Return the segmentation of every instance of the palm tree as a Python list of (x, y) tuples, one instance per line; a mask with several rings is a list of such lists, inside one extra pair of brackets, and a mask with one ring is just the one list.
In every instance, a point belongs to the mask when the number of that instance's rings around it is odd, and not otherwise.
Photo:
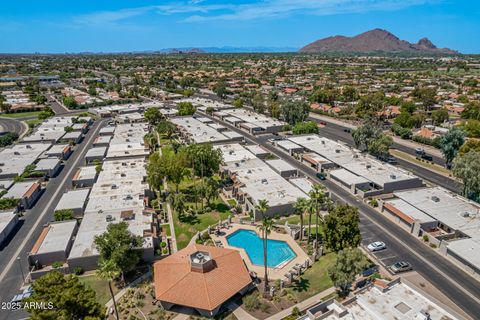
[(311, 225), (312, 215), (316, 213), (317, 210), (315, 201), (311, 199), (307, 199), (309, 200), (306, 200), (306, 204), (305, 209), (306, 213), (308, 213), (308, 237), (307, 242), (310, 243), (311, 237)]
[(294, 205), (294, 207), (296, 211), (300, 217), (300, 241), (302, 241), (304, 232), (303, 233), (304, 223), (303, 217), (306, 206), (308, 200), (300, 197), (300, 199), (299, 197)]
[(269, 207), (267, 200), (264, 199), (259, 201), (258, 205), (255, 207), (257, 211), (261, 212), (262, 216), (262, 220), (261, 224), (257, 225), (257, 228), (261, 230), (262, 234), (263, 243), (264, 259), (264, 295), (267, 295), (268, 291), (268, 280), (267, 257), (267, 251), (268, 235), (271, 231), (273, 226), (273, 222), (271, 218), (264, 216)]
[(115, 264), (110, 260), (104, 260), (99, 262), (99, 267), (96, 271), (99, 277), (108, 281), (109, 289), (114, 306), (115, 314), (116, 315), (116, 319), (120, 319), (114, 294), (112, 288), (112, 281), (116, 279), (120, 276), (121, 272)]
[[(316, 250), (318, 247), (319, 223), (320, 214), (320, 210), (330, 203), (330, 199), (326, 196), (325, 192), (325, 188), (321, 185), (319, 184), (315, 184), (309, 194), (309, 195), (314, 204), (315, 208), (316, 222), (316, 233), (315, 237), (316, 243)], [(320, 219), (321, 221), (320, 222), (323, 223), (323, 219)]]

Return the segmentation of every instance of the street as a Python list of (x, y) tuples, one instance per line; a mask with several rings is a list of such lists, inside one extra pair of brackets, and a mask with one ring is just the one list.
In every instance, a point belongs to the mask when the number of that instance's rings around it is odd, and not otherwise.
[(202, 116), (208, 117), (233, 131), (240, 133), (245, 136), (248, 142), (258, 144), (296, 168), (302, 173), (318, 183), (322, 184), (332, 193), (332, 200), (358, 207), (360, 214), (360, 228), (362, 234), (368, 234), (376, 241), (383, 241), (395, 255), (385, 262), (389, 263), (398, 259), (410, 262), (416, 271), (435, 286), (444, 294), (467, 313), (475, 318), (480, 314), (480, 285), (476, 280), (451, 262), (425, 245), (384, 216), (379, 213), (343, 188), (328, 180), (321, 181), (316, 176), (316, 171), (309, 167), (297, 161), (292, 157), (276, 148), (264, 139), (253, 136), (227, 123), (202, 113)]
[(5, 118), (0, 117), (0, 131), (12, 132), (16, 133), (20, 136), (26, 132), (27, 132), (28, 128), (28, 126), (24, 123), (15, 119)]
[[(59, 200), (64, 192), (71, 188), (71, 180), (76, 168), (84, 163), (84, 157), (87, 151), (91, 146), (100, 129), (106, 122), (106, 119), (94, 123), (82, 142), (78, 145), (73, 153), (65, 163), (63, 168), (59, 174), (54, 178), (50, 179), (49, 183), (40, 198), (32, 209), (26, 211), (24, 217), (19, 224), (17, 231), (7, 242), (0, 252), (0, 287), (1, 285), (0, 298), (0, 302), (7, 302), (11, 300), (14, 295), (18, 293), (22, 283), (22, 270), (26, 277), (28, 270), (27, 256), (39, 236), (44, 225), (53, 219), (53, 211)], [(0, 320), (7, 320), (23, 318), (28, 315), (24, 311), (0, 310)], [(20, 256), (20, 262), (16, 259)]]

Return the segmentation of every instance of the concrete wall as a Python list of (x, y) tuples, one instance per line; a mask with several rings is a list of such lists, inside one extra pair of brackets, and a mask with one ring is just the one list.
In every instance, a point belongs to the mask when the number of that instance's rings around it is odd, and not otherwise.
[(15, 227), (18, 222), (18, 217), (15, 213), (11, 215), (15, 217), (8, 223), (10, 224), (7, 224), (2, 232), (0, 232), (0, 246), (3, 242), (9, 235)]

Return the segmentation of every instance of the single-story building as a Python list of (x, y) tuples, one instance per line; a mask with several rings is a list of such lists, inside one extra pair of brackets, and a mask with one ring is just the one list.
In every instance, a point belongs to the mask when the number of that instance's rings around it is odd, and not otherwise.
[(77, 188), (88, 187), (92, 187), (96, 180), (98, 174), (95, 166), (84, 166), (79, 168), (78, 168), (74, 175), (72, 179), (72, 185)]
[(156, 298), (165, 309), (170, 309), (174, 306), (178, 306), (192, 308), (202, 316), (213, 317), (220, 311), (222, 305), (235, 295), (239, 294), (244, 295), (252, 286), (252, 280), (240, 254), (237, 250), (194, 244), (182, 250), (154, 264), (154, 282)]
[(90, 192), (90, 189), (78, 189), (76, 190), (70, 190), (63, 194), (60, 200), (55, 208), (55, 211), (68, 209), (72, 210), (75, 217), (79, 218), (83, 215), (86, 205), (88, 196)]
[(76, 220), (69, 220), (71, 221), (53, 222), (44, 227), (40, 235), (28, 256), (28, 259), (31, 266), (35, 266), (37, 270), (47, 266), (49, 266), (55, 262), (60, 262), (65, 263), (73, 243), (73, 239), (78, 229), (78, 224)]
[(68, 144), (55, 144), (48, 150), (43, 153), (48, 157), (55, 157), (64, 160), (68, 159), (71, 154), (73, 150), (72, 146)]
[(93, 163), (96, 159), (97, 160), (102, 162), (106, 155), (107, 151), (107, 147), (95, 147), (88, 150), (85, 156), (86, 163), (89, 164)]
[(19, 182), (14, 184), (2, 198), (11, 198), (19, 200), (19, 205), (24, 209), (30, 209), (41, 194), (41, 184), (36, 181), (28, 181), (24, 182)]
[(45, 159), (40, 159), (37, 163), (35, 169), (35, 171), (44, 173), (45, 175), (46, 176), (50, 177), (54, 177), (58, 172), (61, 166), (61, 162), (60, 159), (56, 158), (43, 158)]
[(7, 211), (0, 211), (0, 245), (2, 245), (7, 238), (14, 229), (16, 225), (18, 222), (18, 217), (14, 210), (11, 210)]
[(282, 177), (286, 178), (296, 176), (298, 175), (298, 172), (296, 168), (284, 160), (280, 159), (275, 159), (273, 160), (268, 160), (264, 161), (276, 172), (279, 173)]
[(68, 143), (72, 143), (77, 144), (82, 140), (83, 134), (81, 131), (73, 131), (65, 134), (61, 139), (61, 141)]

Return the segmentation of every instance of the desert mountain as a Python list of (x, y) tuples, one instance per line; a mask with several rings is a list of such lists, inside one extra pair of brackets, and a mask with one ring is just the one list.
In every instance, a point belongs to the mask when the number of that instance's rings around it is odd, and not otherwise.
[(305, 53), (334, 52), (373, 52), (377, 51), (388, 52), (406, 52), (429, 53), (436, 53), (455, 54), (459, 52), (444, 48), (437, 48), (428, 38), (422, 38), (415, 44), (400, 39), (388, 31), (381, 29), (374, 29), (353, 37), (339, 36), (328, 37), (314, 42), (300, 49), (300, 52)]

